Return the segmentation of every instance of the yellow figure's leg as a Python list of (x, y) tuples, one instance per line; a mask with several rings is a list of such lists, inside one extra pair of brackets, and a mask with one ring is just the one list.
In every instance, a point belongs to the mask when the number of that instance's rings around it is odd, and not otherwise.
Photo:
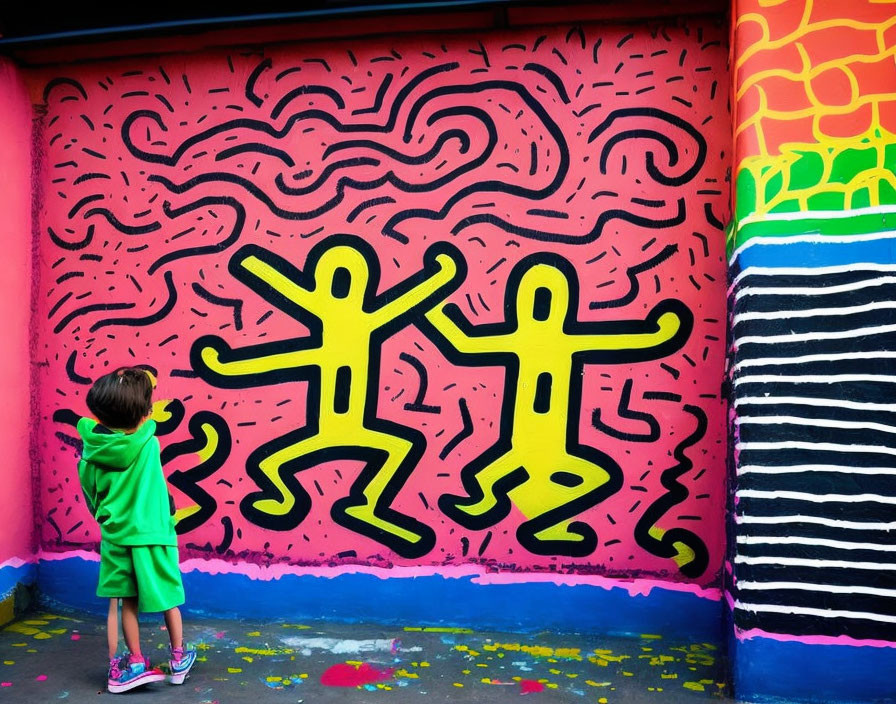
[(353, 433), (351, 457), (367, 462), (365, 468), (353, 485), (349, 496), (334, 503), (332, 513), (334, 520), (351, 529), (373, 538), (405, 557), (421, 556), (433, 548), (435, 537), (433, 530), (419, 521), (392, 508), (391, 504), (407, 480), (422, 454), (422, 442), (416, 443), (404, 438), (362, 428)]
[(296, 473), (315, 465), (321, 460), (314, 455), (333, 445), (331, 439), (315, 434), (277, 448), (284, 440), (279, 439), (260, 447), (251, 454), (247, 461), (247, 472), (259, 487), (260, 491), (251, 493), (241, 501), (241, 511), (250, 521), (262, 527), (277, 530), (291, 530), (304, 519), (311, 507), (310, 497), (295, 477)]
[(464, 478), (464, 486), (469, 496), (442, 495), (439, 501), (440, 507), (449, 517), (468, 528), (481, 529), (493, 525), (504, 518), (510, 512), (511, 504), (507, 494), (527, 480), (526, 470), (522, 467), (519, 454), (511, 450), (478, 470), (474, 467), (467, 467), (462, 472), (470, 478)]
[[(593, 528), (574, 518), (613, 493), (621, 486), (621, 470), (607, 457), (599, 463), (571, 455), (564, 455), (550, 470), (541, 481), (531, 482), (513, 494), (513, 501), (529, 519), (518, 528), (518, 538), (525, 548), (537, 554), (556, 554), (579, 556), (590, 554), (597, 546), (597, 537)], [(599, 457), (595, 451), (595, 461)]]

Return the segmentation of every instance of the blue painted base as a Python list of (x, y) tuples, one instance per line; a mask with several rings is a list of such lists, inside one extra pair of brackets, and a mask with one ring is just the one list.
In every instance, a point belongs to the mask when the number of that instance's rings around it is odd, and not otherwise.
[[(254, 580), (242, 575), (226, 574), (213, 575), (195, 571), (183, 574), (187, 596), (186, 613), (195, 617), (214, 617), (259, 620), (320, 620), (411, 625), (475, 627), (484, 630), (578, 632), (614, 634), (655, 634), (717, 644), (722, 642), (723, 604), (687, 593), (655, 589), (646, 596), (630, 596), (626, 589), (605, 589), (588, 585), (562, 586), (546, 583), (483, 585), (473, 583), (471, 577), (451, 578), (436, 576), (385, 579), (363, 574), (344, 574), (333, 578), (287, 575), (272, 581)], [(106, 603), (95, 595), (99, 563), (76, 558), (41, 562), (39, 570), (39, 598), (51, 605), (61, 605), (99, 614), (106, 613)]]
[(0, 601), (10, 596), (18, 585), (31, 586), (35, 583), (37, 576), (37, 566), (33, 564), (27, 564), (19, 566), (7, 566), (0, 568)]
[(840, 645), (813, 645), (796, 642), (784, 642), (758, 637), (744, 641), (732, 643), (729, 649), (735, 692), (738, 701), (755, 702), (801, 701), (846, 704), (856, 702), (896, 702), (896, 648)]

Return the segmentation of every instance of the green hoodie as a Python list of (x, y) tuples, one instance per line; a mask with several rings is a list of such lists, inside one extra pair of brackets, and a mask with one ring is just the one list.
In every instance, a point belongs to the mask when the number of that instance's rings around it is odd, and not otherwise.
[(135, 432), (129, 434), (109, 430), (91, 418), (81, 418), (76, 427), (83, 441), (82, 457), (78, 465), (79, 478), (89, 509), (99, 523), (103, 539), (111, 543), (124, 546), (140, 546), (153, 545), (176, 546), (177, 541), (166, 482), (161, 468), (159, 443), (155, 436), (156, 422), (147, 419)]

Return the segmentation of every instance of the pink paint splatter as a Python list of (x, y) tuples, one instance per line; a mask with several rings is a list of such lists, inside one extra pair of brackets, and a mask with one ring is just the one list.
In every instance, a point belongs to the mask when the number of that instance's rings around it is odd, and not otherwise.
[(80, 634), (75, 633), (71, 635), (71, 640), (75, 641), (80, 640), (81, 637)]
[(347, 663), (339, 663), (328, 668), (321, 676), (321, 683), (326, 686), (347, 687), (357, 687), (390, 679), (394, 670), (390, 668), (380, 670), (367, 663), (363, 663), (357, 667)]
[(520, 680), (520, 693), (523, 694), (542, 692), (545, 688), (543, 683), (533, 680)]
[(13, 683), (9, 682), (2, 682), (1, 684), (0, 682), (0, 686), (5, 687), (11, 687)]
[(216, 632), (215, 634), (215, 638), (218, 639), (223, 639), (225, 635), (225, 632)]
[(47, 675), (40, 675), (35, 678), (37, 682), (38, 681), (43, 681), (47, 680)]

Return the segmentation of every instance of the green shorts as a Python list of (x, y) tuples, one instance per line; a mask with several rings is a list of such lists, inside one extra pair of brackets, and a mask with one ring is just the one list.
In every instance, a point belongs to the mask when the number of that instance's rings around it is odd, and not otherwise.
[(96, 594), (100, 597), (112, 598), (137, 597), (139, 612), (161, 612), (183, 604), (185, 598), (179, 565), (178, 548), (171, 546), (122, 546), (103, 541), (101, 545), (99, 579)]

